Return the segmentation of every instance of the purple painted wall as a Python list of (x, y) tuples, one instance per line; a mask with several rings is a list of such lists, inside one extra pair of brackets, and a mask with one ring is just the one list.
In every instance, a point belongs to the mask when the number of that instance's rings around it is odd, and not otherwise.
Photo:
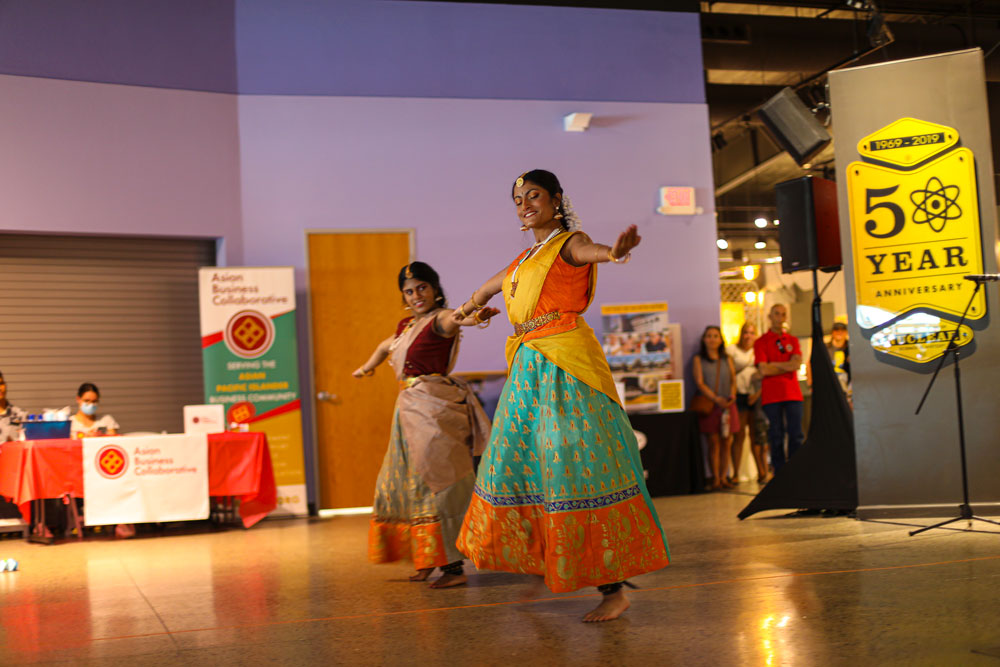
[(234, 27), (234, 0), (6, 0), (0, 10), (0, 73), (39, 77), (221, 92), (236, 92), (236, 67)]
[(239, 185), (239, 151), (236, 119), (237, 99), (231, 95), (9, 76), (0, 77), (0, 191), (3, 209), (0, 230), (40, 233), (176, 236), (225, 239), (222, 258), (230, 264), (242, 261)]
[[(305, 251), (304, 230), (329, 228), (413, 227), (416, 231), (416, 256), (440, 270), (446, 292), (459, 300), (505, 265), (531, 241), (519, 231), (509, 196), (510, 182), (526, 169), (541, 167), (555, 170), (593, 238), (608, 241), (627, 224), (637, 223), (645, 240), (628, 266), (602, 265), (595, 306), (586, 318), (599, 332), (599, 304), (666, 298), (672, 320), (682, 323), (687, 361), (705, 324), (719, 321), (719, 291), (706, 106), (699, 104), (676, 104), (381, 98), (242, 96), (240, 102), (245, 263), (296, 266), (302, 350), (307, 350)], [(458, 370), (503, 369), (503, 343), (511, 328), (502, 319), (489, 329), (465, 334)], [(706, 212), (701, 216), (667, 218), (654, 213), (660, 185), (693, 185)], [(562, 130), (561, 116), (575, 110), (595, 113), (592, 129), (584, 133), (567, 133)], [(312, 401), (303, 401), (306, 443), (312, 443), (311, 422)], [(300, 365), (304, 387), (309, 387), (310, 362), (304, 356)], [(384, 333), (373, 332), (373, 347)]]
[(461, 3), (399, 2), (376, 0), (284, 0), (250, 0), (236, 4), (239, 87), (240, 93), (358, 96), (440, 97), (667, 102), (697, 103), (705, 102), (698, 13), (635, 11)]
[[(718, 320), (718, 292), (709, 144), (697, 14), (443, 3), (337, 0), (143, 0), (16, 0), (4, 4), (0, 32), (0, 72), (26, 76), (1, 76), (0, 191), (5, 207), (0, 229), (29, 232), (168, 235), (223, 239), (226, 264), (295, 265), (304, 317), (304, 230), (316, 228), (414, 227), (418, 257), (440, 268), (446, 288), (456, 299), (467, 294), (531, 242), (518, 229), (509, 198), (510, 181), (523, 171), (538, 166), (558, 172), (590, 235), (608, 242), (626, 224), (637, 223), (646, 240), (630, 265), (602, 267), (596, 303), (666, 298), (684, 331), (688, 357), (704, 324)], [(468, 334), (459, 369), (502, 368), (506, 326)], [(654, 213), (658, 186), (693, 185), (706, 213), (688, 218), (665, 218)], [(581, 134), (562, 132), (561, 117), (576, 110), (595, 113), (591, 130)], [(289, 93), (294, 95), (193, 93), (169, 88), (250, 93)], [(59, 78), (137, 84), (130, 86), (50, 80)], [(599, 309), (587, 317), (599, 329)], [(303, 359), (304, 386), (310, 370)]]
[(247, 94), (274, 94), (634, 101), (704, 103), (698, 13), (372, 0), (104, 0), (8, 0), (0, 17), (0, 74)]
[[(688, 350), (705, 324), (718, 321), (719, 298), (707, 118), (704, 105), (625, 103), (245, 96), (240, 98), (240, 140), (242, 152), (244, 259), (249, 265), (268, 264), (297, 266), (300, 289), (305, 287), (305, 229), (415, 227), (417, 256), (440, 270), (446, 291), (456, 298), (469, 294), (531, 242), (519, 229), (509, 196), (510, 183), (522, 172), (538, 166), (556, 171), (584, 222), (584, 227), (594, 238), (609, 241), (628, 224), (637, 223), (645, 240), (629, 266), (602, 266), (596, 303), (667, 298), (671, 305), (671, 319), (682, 323)], [(503, 342), (508, 326), (497, 326), (467, 334), (458, 369), (502, 369)], [(654, 212), (661, 185), (693, 185), (706, 210), (700, 217), (665, 217)], [(575, 110), (595, 113), (592, 129), (584, 133), (565, 133), (561, 127), (561, 116)], [(587, 316), (593, 327), (601, 327), (596, 308)]]

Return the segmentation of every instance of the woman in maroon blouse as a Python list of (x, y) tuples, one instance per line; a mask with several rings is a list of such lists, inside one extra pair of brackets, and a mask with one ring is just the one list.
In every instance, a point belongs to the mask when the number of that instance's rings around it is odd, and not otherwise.
[(394, 334), (380, 343), (369, 360), (352, 374), (358, 378), (373, 375), (376, 367), (388, 358), (402, 387), (396, 405), (390, 441), (377, 481), (368, 548), (370, 561), (381, 563), (411, 558), (417, 569), (410, 581), (425, 581), (437, 566), (444, 572), (430, 587), (443, 588), (466, 584), (462, 566), (463, 556), (455, 545), (475, 482), (472, 455), (482, 453), (491, 425), (474, 394), (462, 380), (448, 376), (458, 353), (460, 326), (485, 325), (500, 311), (488, 307), (458, 322), (448, 307), (436, 272), (426, 263), (414, 262), (402, 268), (397, 279), (405, 306), (414, 314), (400, 321)]

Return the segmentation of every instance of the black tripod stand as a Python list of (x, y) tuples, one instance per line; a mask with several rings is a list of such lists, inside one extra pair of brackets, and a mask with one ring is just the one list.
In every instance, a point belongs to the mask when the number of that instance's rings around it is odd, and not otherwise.
[(984, 282), (982, 279), (975, 279), (975, 288), (965, 309), (950, 339), (947, 347), (934, 373), (916, 410), (915, 414), (919, 414), (939, 373), (947, 359), (949, 354), (954, 354), (955, 393), (956, 393), (963, 494), (963, 500), (959, 507), (959, 516), (910, 532), (911, 536), (936, 528), (942, 527), (955, 522), (968, 520), (971, 528), (972, 521), (976, 520), (1000, 526), (1000, 522), (975, 516), (969, 503), (968, 479), (961, 384), (961, 377), (959, 364), (960, 352), (957, 340), (969, 310)]

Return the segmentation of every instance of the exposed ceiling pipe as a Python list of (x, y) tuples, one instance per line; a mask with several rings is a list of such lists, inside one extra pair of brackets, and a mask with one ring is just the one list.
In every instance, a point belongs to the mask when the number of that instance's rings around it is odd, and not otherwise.
[(719, 186), (715, 190), (715, 196), (720, 197), (749, 181), (759, 174), (767, 169), (771, 166), (783, 160), (793, 160), (787, 153), (781, 152), (763, 161), (732, 179)]

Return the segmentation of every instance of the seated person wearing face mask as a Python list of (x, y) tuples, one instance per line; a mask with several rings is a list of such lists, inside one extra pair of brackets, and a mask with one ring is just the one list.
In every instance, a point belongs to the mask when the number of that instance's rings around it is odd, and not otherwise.
[(97, 411), (100, 398), (99, 389), (93, 383), (84, 383), (79, 387), (77, 395), (78, 412), (71, 417), (71, 437), (76, 438), (110, 435), (118, 435), (119, 425), (110, 414), (98, 415)]

